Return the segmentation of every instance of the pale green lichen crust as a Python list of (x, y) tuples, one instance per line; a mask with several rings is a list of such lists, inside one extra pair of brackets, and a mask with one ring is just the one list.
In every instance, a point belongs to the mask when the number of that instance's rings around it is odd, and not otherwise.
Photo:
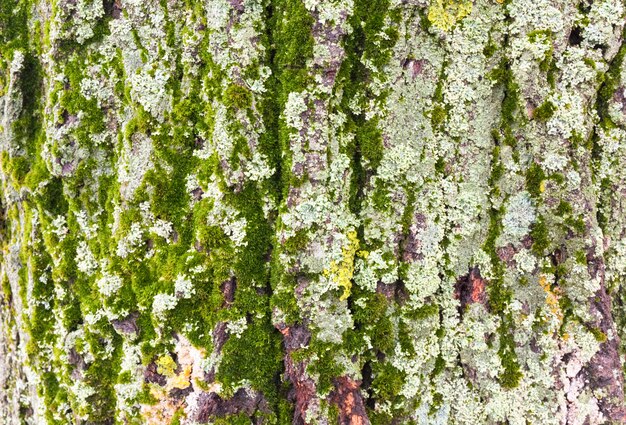
[(626, 423), (623, 357), (626, 347), (626, 81), (625, 4), (617, 0), (454, 0), (1, 0), (0, 5), (0, 247), (0, 422), (8, 424), (503, 424), (585, 424)]

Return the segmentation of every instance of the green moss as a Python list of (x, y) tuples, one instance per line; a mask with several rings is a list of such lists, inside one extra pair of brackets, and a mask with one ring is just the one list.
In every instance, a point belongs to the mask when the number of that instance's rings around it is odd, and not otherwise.
[(234, 109), (245, 109), (249, 108), (252, 104), (252, 95), (249, 89), (245, 87), (235, 84), (231, 84), (224, 92), (222, 100), (224, 104), (227, 108)]
[(387, 362), (381, 362), (372, 364), (372, 373), (374, 377), (372, 384), (372, 388), (377, 399), (392, 401), (398, 397), (402, 389), (406, 376), (406, 374), (402, 371), (397, 369)]
[(483, 49), (483, 55), (488, 59), (492, 57), (498, 49), (499, 46), (494, 42), (490, 33), (489, 37), (489, 41), (485, 46)]
[(109, 417), (111, 411), (115, 409), (116, 403), (116, 392), (114, 386), (116, 382), (116, 378), (120, 370), (121, 348), (121, 342), (120, 337), (115, 337), (109, 324), (108, 334), (114, 337), (112, 345), (115, 349), (111, 356), (104, 354), (108, 351), (103, 342), (100, 335), (93, 337), (87, 333), (92, 350), (102, 356), (99, 360), (91, 364), (84, 373), (84, 382), (96, 390), (95, 394), (88, 398), (90, 412), (89, 416), (92, 421), (97, 422), (105, 421)]
[[(513, 336), (515, 327), (511, 315), (506, 311), (513, 297), (512, 290), (505, 286), (504, 279), (505, 266), (498, 255), (495, 242), (502, 231), (502, 217), (504, 213), (503, 205), (498, 209), (492, 208), (489, 215), (490, 219), (488, 234), (483, 248), (490, 257), (494, 276), (487, 287), (489, 309), (494, 314), (500, 316), (501, 324), (499, 329), (500, 343), (498, 354), (504, 369), (499, 378), (501, 385), (506, 388), (516, 387), (521, 377), (520, 367), (514, 350), (515, 346)], [(499, 180), (499, 168), (493, 165), (490, 180), (492, 188), (491, 196), (494, 196), (495, 186)], [(495, 149), (493, 156), (494, 165), (499, 163), (499, 149)]]
[(395, 336), (394, 327), (390, 319), (387, 315), (388, 302), (385, 296), (377, 293), (375, 294), (365, 293), (359, 297), (367, 299), (364, 303), (366, 308), (360, 307), (361, 303), (353, 305), (353, 317), (355, 322), (355, 326), (362, 330), (358, 334), (363, 334), (369, 337), (374, 349), (387, 354), (391, 354), (395, 346)]
[[(272, 132), (277, 135), (278, 144), (282, 152), (290, 153), (290, 137), (292, 130), (283, 119), (277, 120), (280, 114), (284, 109), (290, 92), (301, 92), (310, 84), (314, 84), (313, 78), (307, 67), (307, 60), (312, 57), (314, 42), (312, 31), (314, 19), (306, 8), (301, 0), (281, 0), (274, 2), (269, 8), (268, 23), (271, 43), (270, 54), (273, 76), (270, 85), (274, 99), (266, 103), (267, 110), (265, 115), (272, 119), (273, 128)], [(290, 187), (299, 185), (298, 181), (293, 176), (291, 172), (291, 154), (284, 157), (277, 157), (278, 148), (272, 156), (276, 159), (279, 171), (278, 180), (282, 199), (287, 196)], [(266, 144), (272, 143), (269, 138), (265, 138)]]
[(215, 425), (249, 425), (254, 423), (249, 416), (243, 413), (239, 413), (241, 414), (228, 415), (224, 417), (215, 418), (212, 422)]
[(503, 85), (504, 89), (504, 97), (502, 103), (502, 126), (510, 126), (513, 120), (514, 113), (518, 107), (519, 97), (519, 85), (515, 82), (513, 74), (510, 68), (510, 65), (506, 59), (502, 59), (498, 66), (490, 71), (487, 75), (488, 79)]
[(437, 130), (442, 131), (446, 118), (447, 120), (448, 113), (447, 109), (443, 106), (439, 105), (435, 105), (431, 112), (431, 124), (433, 128)]
[[(351, 168), (352, 168), (349, 206), (351, 211), (358, 215), (363, 197), (362, 189), (366, 184), (367, 176), (375, 174), (383, 155), (383, 142), (378, 117), (368, 119), (365, 113), (369, 101), (383, 102), (389, 90), (385, 89), (377, 95), (372, 94), (369, 85), (374, 76), (383, 81), (387, 78), (383, 70), (391, 57), (391, 49), (398, 38), (398, 30), (392, 25), (387, 25), (386, 20), (394, 21), (400, 18), (394, 9), (389, 8), (389, 0), (375, 0), (355, 4), (351, 15), (348, 20), (352, 30), (346, 37), (344, 42), (346, 57), (342, 63), (336, 78), (336, 87), (342, 91), (341, 102), (341, 111), (346, 115), (347, 121), (342, 132), (355, 134), (354, 142), (346, 144), (344, 153), (352, 158)], [(356, 99), (360, 99), (357, 106), (354, 105)]]
[(490, 256), (491, 260), (493, 264), (500, 264), (499, 258), (496, 251), (496, 241), (502, 231), (501, 217), (504, 212), (503, 206), (498, 209), (492, 208), (489, 213), (490, 222), (489, 227), (488, 233), (484, 245), (484, 249)]
[(564, 222), (568, 228), (574, 231), (575, 233), (580, 234), (584, 234), (586, 230), (586, 225), (583, 218), (581, 217), (574, 218), (572, 217), (567, 217), (564, 221)]
[(223, 357), (216, 377), (224, 386), (227, 392), (243, 380), (249, 381), (253, 388), (261, 392), (271, 403), (275, 402), (277, 395), (277, 388), (275, 382), (282, 368), (282, 354), (281, 341), (275, 329), (267, 318), (262, 319), (249, 319), (247, 327), (239, 338), (231, 336), (226, 342), (222, 350)]
[(336, 362), (335, 358), (336, 354), (335, 350), (338, 349), (333, 344), (317, 342), (310, 345), (312, 346), (303, 353), (310, 359), (313, 353), (317, 354), (312, 358), (307, 370), (311, 373), (318, 374), (317, 388), (317, 392), (321, 394), (327, 394), (334, 389), (334, 379), (342, 375), (344, 372), (343, 368)]
[(351, 35), (348, 46), (349, 50), (354, 51), (360, 61), (365, 60), (372, 61), (373, 65), (379, 69), (387, 63), (391, 56), (391, 49), (395, 44), (398, 38), (398, 32), (396, 27), (392, 25), (385, 27), (385, 21), (388, 17), (393, 21), (398, 21), (398, 17), (394, 10), (390, 8), (389, 0), (373, 0), (366, 2), (359, 2), (355, 4), (352, 15), (350, 19), (350, 23), (355, 30)]
[(586, 65), (595, 70), (597, 68), (596, 63), (594, 60), (588, 57), (584, 57), (586, 58), (583, 58), (583, 61)]
[(556, 213), (561, 217), (569, 215), (572, 213), (572, 205), (568, 202), (562, 199), (556, 209)]
[(546, 121), (552, 117), (557, 107), (550, 101), (546, 101), (541, 105), (536, 108), (533, 112), (533, 118), (539, 121)]
[(429, 409), (429, 416), (434, 416), (441, 407), (443, 403), (443, 395), (439, 392), (435, 392), (433, 395), (433, 399)]
[[(513, 124), (515, 121), (515, 114), (519, 105), (519, 87), (515, 81), (509, 63), (503, 59), (500, 63), (498, 67), (489, 72), (487, 76), (490, 80), (497, 82), (503, 85), (504, 89), (504, 96), (502, 101), (501, 112), (500, 131), (494, 129), (494, 140), (497, 144), (501, 142), (506, 145), (516, 148), (517, 141), (513, 133)], [(518, 154), (516, 149), (514, 150), (514, 160)]]
[(530, 235), (533, 241), (532, 248), (532, 252), (536, 255), (540, 257), (544, 256), (550, 245), (548, 229), (543, 218), (541, 215), (533, 225), (532, 224)]
[(5, 55), (7, 51), (26, 46), (28, 34), (28, 28), (27, 21), (29, 13), (25, 3), (19, 0), (7, 0), (0, 3), (0, 38), (3, 56)]
[(525, 179), (526, 181), (526, 189), (534, 198), (539, 198), (543, 190), (543, 186), (546, 176), (543, 170), (539, 164), (533, 162), (529, 167), (526, 173)]
[(12, 179), (15, 183), (19, 185), (23, 182), (25, 177), (29, 171), (29, 162), (27, 158), (22, 156), (17, 156), (10, 159), (7, 151), (2, 151), (2, 171), (6, 174), (10, 175)]
[(372, 200), (373, 204), (377, 210), (382, 211), (387, 211), (390, 207), (389, 196), (389, 192), (386, 186), (386, 184), (382, 179), (378, 179), (375, 186), (374, 190), (372, 194)]
[(589, 330), (594, 336), (596, 340), (600, 343), (603, 343), (607, 341), (607, 335), (601, 329), (593, 327), (590, 327)]
[[(621, 80), (622, 65), (626, 54), (626, 44), (622, 44), (618, 52), (611, 62), (608, 70), (604, 75), (604, 81), (598, 91), (598, 95), (596, 99), (596, 109), (605, 127), (607, 127), (611, 121), (608, 111), (608, 108), (612, 98)], [(624, 29), (622, 33), (622, 39), (626, 38), (626, 29)]]
[(313, 18), (301, 0), (281, 0), (275, 2), (275, 8), (274, 15), (270, 24), (274, 29), (274, 43), (282, 48), (275, 50), (275, 69), (280, 72), (278, 76), (281, 86), (281, 105), (285, 104), (288, 94), (293, 91), (299, 91), (306, 83), (311, 78), (306, 67), (307, 59), (312, 56), (314, 41), (312, 33)]
[(24, 61), (19, 83), (23, 99), (22, 104), (22, 109), (18, 118), (12, 124), (15, 137), (24, 147), (28, 158), (32, 161), (38, 152), (38, 145), (43, 144), (44, 137), (41, 124), (42, 120), (42, 102), (41, 102), (43, 82), (43, 73), (41, 64), (38, 58), (31, 53), (27, 52), (24, 55)]
[(186, 416), (184, 412), (184, 409), (180, 408), (173, 415), (169, 425), (181, 425), (181, 420), (183, 420)]
[(553, 181), (560, 185), (564, 183), (565, 183), (566, 179), (564, 175), (561, 173), (556, 172), (554, 173), (553, 173), (548, 176), (548, 179)]
[[(586, 137), (575, 131), (573, 131), (571, 137), (570, 135), (570, 140), (574, 149), (578, 149), (580, 147), (593, 151), (593, 133), (590, 137)], [(577, 165), (574, 161), (573, 165), (576, 167)]]
[(369, 166), (374, 169), (378, 167), (383, 156), (383, 148), (382, 135), (381, 131), (378, 127), (378, 119), (376, 118), (365, 121), (362, 126), (357, 127), (356, 134), (357, 142), (362, 154), (363, 159), (369, 162)]
[(523, 377), (517, 357), (515, 353), (515, 341), (512, 333), (510, 327), (512, 324), (512, 319), (510, 314), (505, 316), (505, 320), (502, 321), (499, 331), (500, 335), (500, 344), (498, 352), (504, 371), (499, 375), (499, 380), (502, 387), (507, 388), (514, 388), (518, 386), (521, 379)]
[(413, 309), (404, 313), (404, 316), (412, 320), (423, 320), (439, 313), (439, 306), (434, 303), (432, 304), (427, 304), (419, 308)]
[(440, 352), (435, 360), (433, 369), (432, 370), (429, 377), (433, 378), (435, 377), (445, 370), (446, 363), (443, 357)]
[(583, 250), (579, 250), (575, 252), (575, 258), (577, 263), (583, 265), (587, 266), (587, 255), (585, 251)]

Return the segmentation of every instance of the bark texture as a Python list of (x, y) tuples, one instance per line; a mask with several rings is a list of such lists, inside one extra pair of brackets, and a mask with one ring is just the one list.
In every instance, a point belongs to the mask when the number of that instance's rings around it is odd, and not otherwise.
[(0, 422), (4, 424), (287, 424), (302, 425), (463, 424), (626, 424), (624, 384), (626, 249), (626, 4), (621, 0), (0, 0)]

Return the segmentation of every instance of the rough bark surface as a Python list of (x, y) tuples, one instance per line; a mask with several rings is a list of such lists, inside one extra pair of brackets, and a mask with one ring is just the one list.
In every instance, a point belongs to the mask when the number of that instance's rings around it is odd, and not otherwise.
[(296, 425), (443, 424), (626, 424), (624, 389), (626, 306), (626, 4), (617, 0), (0, 0), (0, 423), (5, 424), (292, 424)]

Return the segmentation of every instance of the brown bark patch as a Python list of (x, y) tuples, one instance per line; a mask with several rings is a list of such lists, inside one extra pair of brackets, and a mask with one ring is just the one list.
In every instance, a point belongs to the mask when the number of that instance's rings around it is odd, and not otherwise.
[(135, 312), (125, 318), (120, 320), (116, 319), (111, 321), (111, 323), (116, 332), (123, 334), (138, 334), (139, 330), (137, 323), (137, 320), (139, 315)]
[(509, 244), (508, 245), (503, 247), (499, 247), (497, 250), (497, 254), (500, 259), (508, 265), (510, 266), (512, 263), (514, 257), (517, 252), (513, 246), (513, 245)]
[(406, 262), (414, 262), (423, 259), (423, 255), (421, 252), (422, 247), (421, 234), (426, 228), (426, 217), (420, 213), (416, 213), (406, 235), (401, 242), (402, 252), (402, 259)]
[(386, 284), (381, 281), (377, 281), (377, 287), (376, 292), (384, 296), (390, 301), (394, 299), (396, 291), (396, 285), (394, 284)]
[(161, 386), (165, 386), (167, 382), (167, 378), (163, 375), (159, 374), (157, 371), (157, 366), (154, 361), (149, 364), (144, 372), (144, 381), (148, 383), (153, 383), (157, 384)]
[(485, 306), (487, 305), (487, 296), (486, 291), (487, 281), (483, 279), (478, 268), (474, 267), (469, 274), (458, 279), (455, 286), (454, 297), (460, 300), (459, 312), (462, 315), (465, 310), (465, 307), (470, 304), (479, 303)]
[(591, 314), (600, 318), (598, 326), (603, 335), (613, 335), (613, 337), (601, 343), (598, 351), (583, 370), (591, 388), (606, 395), (598, 400), (600, 410), (606, 418), (615, 423), (626, 423), (626, 406), (624, 402), (624, 381), (623, 374), (618, 372), (622, 370), (622, 363), (619, 352), (619, 338), (615, 329), (611, 311), (611, 301), (603, 282), (601, 288), (592, 299), (591, 306)]
[(122, 7), (121, 0), (104, 0), (103, 5), (105, 14), (112, 17), (114, 19), (119, 19), (122, 14)]
[(224, 399), (214, 392), (203, 392), (198, 397), (197, 408), (191, 418), (194, 421), (201, 423), (207, 423), (212, 419), (219, 417), (223, 417), (240, 414), (244, 414), (250, 417), (254, 416), (256, 412), (270, 412), (269, 405), (263, 396), (258, 392), (241, 388), (229, 399)]
[(236, 288), (236, 281), (235, 277), (231, 277), (231, 278), (225, 281), (221, 284), (220, 289), (224, 297), (224, 303), (223, 307), (227, 307), (231, 305), (234, 301), (234, 296)]
[(423, 68), (427, 62), (425, 59), (419, 59), (405, 58), (401, 63), (403, 69), (408, 70), (411, 74), (412, 78), (414, 79), (423, 72)]
[(287, 326), (282, 324), (276, 326), (283, 336), (283, 340), (285, 349), (285, 370), (284, 377), (291, 383), (292, 387), (288, 395), (289, 401), (294, 403), (294, 412), (293, 425), (306, 425), (306, 412), (313, 401), (317, 398), (315, 382), (310, 378), (306, 372), (307, 363), (303, 361), (295, 362), (292, 358), (291, 353), (296, 350), (307, 346), (311, 338), (311, 334), (306, 325), (298, 324), (291, 326)]
[(621, 86), (615, 91), (613, 98), (614, 102), (618, 103), (616, 104), (621, 104), (622, 106), (621, 110), (624, 115), (626, 115), (626, 100), (625, 87)]
[(225, 322), (218, 322), (213, 331), (213, 340), (214, 348), (215, 352), (219, 353), (224, 345), (228, 338), (227, 323)]
[(339, 409), (339, 425), (370, 425), (365, 406), (360, 390), (360, 381), (355, 381), (346, 376), (335, 379), (335, 389), (331, 395), (331, 400)]

